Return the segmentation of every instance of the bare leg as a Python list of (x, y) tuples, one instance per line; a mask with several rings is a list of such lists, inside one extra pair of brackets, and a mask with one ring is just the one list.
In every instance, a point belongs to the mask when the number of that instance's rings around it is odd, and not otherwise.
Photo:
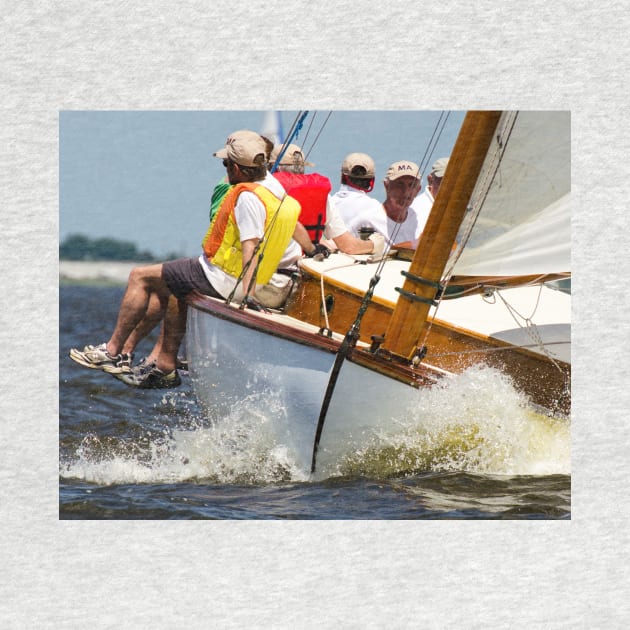
[(122, 353), (132, 353), (141, 340), (147, 336), (163, 318), (167, 307), (168, 298), (153, 292), (150, 294), (148, 307), (144, 317), (134, 329), (123, 345)]
[(120, 353), (126, 341), (132, 332), (145, 316), (149, 305), (150, 297), (152, 292), (156, 293), (159, 298), (169, 298), (170, 292), (162, 277), (162, 264), (134, 268), (130, 273), (127, 288), (120, 307), (116, 326), (107, 345), (107, 352), (111, 355), (116, 355)]
[(187, 313), (187, 303), (183, 300), (179, 300), (172, 296), (168, 300), (168, 304), (161, 330), (159, 339), (151, 353), (149, 360), (155, 360), (159, 369), (166, 373), (170, 372), (176, 368), (177, 354), (186, 329)]

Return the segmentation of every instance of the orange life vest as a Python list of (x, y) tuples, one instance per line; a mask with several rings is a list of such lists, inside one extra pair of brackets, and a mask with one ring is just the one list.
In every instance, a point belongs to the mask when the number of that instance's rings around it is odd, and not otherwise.
[(245, 191), (254, 193), (264, 205), (266, 211), (264, 255), (259, 262), (256, 278), (257, 284), (266, 284), (274, 273), (293, 235), (300, 210), (299, 204), (292, 197), (285, 195), (281, 200), (265, 187), (255, 183), (240, 183), (232, 187), (225, 197), (204, 238), (202, 246), (207, 259), (230, 275), (238, 277), (243, 268), (242, 257), (242, 248), (238, 226), (234, 215), (234, 211), (239, 195)]

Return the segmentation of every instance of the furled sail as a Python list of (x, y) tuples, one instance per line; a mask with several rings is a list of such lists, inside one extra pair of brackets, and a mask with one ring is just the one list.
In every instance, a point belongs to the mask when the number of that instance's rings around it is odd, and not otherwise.
[(499, 123), (497, 136), (488, 154), (470, 202), (468, 211), (457, 237), (458, 248), (454, 251), (446, 267), (446, 276), (513, 276), (570, 272), (570, 178), (570, 112), (566, 111), (503, 112)]

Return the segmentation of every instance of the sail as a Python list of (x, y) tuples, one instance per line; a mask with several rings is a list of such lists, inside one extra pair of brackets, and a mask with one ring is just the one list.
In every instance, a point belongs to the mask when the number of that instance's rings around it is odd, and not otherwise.
[(284, 134), (282, 126), (281, 113), (278, 111), (270, 110), (265, 113), (260, 133), (274, 143), (274, 146), (280, 146), (284, 141)]
[(570, 272), (570, 111), (531, 111), (527, 112), (504, 112), (499, 123), (497, 136), (487, 157), (470, 201), (468, 211), (457, 237), (458, 247), (449, 260), (446, 275), (503, 276)]

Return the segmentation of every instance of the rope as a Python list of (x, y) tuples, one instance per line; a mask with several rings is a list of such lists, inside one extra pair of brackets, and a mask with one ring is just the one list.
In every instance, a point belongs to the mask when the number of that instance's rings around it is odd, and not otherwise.
[[(558, 370), (562, 372), (561, 368), (554, 357), (548, 351), (536, 324), (532, 320), (538, 308), (544, 285), (541, 283), (535, 305), (530, 316), (526, 317), (519, 313), (505, 298), (500, 291), (496, 291), (499, 297), (510, 314), (519, 327), (530, 337), (535, 344), (545, 355)], [(522, 325), (517, 316), (521, 318), (525, 325)]]
[[(514, 345), (504, 348), (495, 348), (483, 350), (461, 351), (444, 353), (432, 355), (436, 357), (474, 353), (488, 353), (513, 349), (514, 348), (538, 348), (560, 372), (564, 372), (555, 357), (547, 350), (547, 346), (556, 345), (560, 345), (567, 342), (551, 342), (545, 343), (540, 334), (536, 325), (532, 320), (538, 308), (544, 284), (539, 284), (539, 289), (535, 304), (531, 314), (527, 317), (518, 312), (507, 300), (503, 294), (501, 288), (491, 285), (477, 285), (477, 287), (484, 286), (493, 292), (489, 295), (483, 297), (484, 301), (495, 304), (497, 295), (503, 303), (506, 309), (519, 328), (520, 328), (531, 338), (534, 343), (530, 344)], [(427, 330), (424, 340), (425, 342), (428, 336), (432, 326), (437, 317), (439, 307), (441, 299), (428, 323)], [(535, 279), (528, 283), (520, 286), (533, 286), (537, 284)], [(489, 302), (492, 297), (493, 302)], [(525, 323), (521, 323), (518, 318)]]
[[(341, 368), (351, 349), (354, 348), (359, 337), (359, 332), (361, 321), (372, 298), (376, 285), (380, 279), (380, 275), (386, 258), (382, 258), (378, 263), (376, 272), (372, 277), (368, 288), (364, 295), (355, 320), (346, 334), (336, 355), (320, 410), (313, 446), (311, 469), (311, 474), (315, 473), (317, 453), (322, 432), (328, 410)], [(326, 323), (326, 330), (330, 331), (324, 288), (324, 280), (326, 272), (321, 272), (320, 277), (321, 302)], [(329, 268), (327, 272), (352, 266), (356, 264), (365, 264), (365, 261), (349, 256), (354, 261), (350, 264), (344, 264)]]
[[(391, 248), (400, 230), (402, 223), (396, 223), (393, 231), (388, 240), (382, 257), (378, 262), (376, 270), (364, 295), (355, 320), (348, 331), (336, 355), (318, 420), (313, 449), (311, 473), (315, 473), (317, 451), (326, 416), (341, 367), (350, 350), (355, 346), (358, 339), (361, 321), (373, 296), (375, 287), (378, 282)], [(440, 138), (450, 114), (442, 112), (434, 128), (433, 134), (428, 144), (424, 155), (421, 160), (421, 166), (431, 156)], [(324, 279), (325, 275), (322, 271), (320, 278), (321, 301), (327, 330), (330, 331), (324, 288)], [(329, 270), (345, 267), (351, 265), (342, 265)], [(409, 198), (407, 202), (408, 207), (413, 200)], [(355, 259), (353, 263), (362, 262)]]
[[(342, 253), (342, 255), (348, 257), (352, 262), (347, 263), (334, 266), (327, 269), (320, 274), (320, 290), (321, 300), (326, 327), (325, 330), (330, 330), (330, 326), (328, 318), (328, 311), (325, 298), (325, 289), (324, 282), (327, 274), (333, 271), (353, 266), (359, 264), (370, 264), (370, 261), (358, 258), (348, 254)], [(383, 256), (379, 261), (374, 275), (380, 277), (385, 263), (387, 259), (387, 252), (392, 248), (388, 247), (386, 252), (384, 252)]]
[(353, 259), (353, 263), (339, 265), (328, 269), (320, 274), (320, 288), (321, 300), (324, 316), (326, 326), (325, 329), (331, 331), (328, 317), (328, 311), (325, 298), (325, 291), (324, 280), (326, 276), (326, 273), (340, 269), (353, 266), (359, 262), (357, 259)]

